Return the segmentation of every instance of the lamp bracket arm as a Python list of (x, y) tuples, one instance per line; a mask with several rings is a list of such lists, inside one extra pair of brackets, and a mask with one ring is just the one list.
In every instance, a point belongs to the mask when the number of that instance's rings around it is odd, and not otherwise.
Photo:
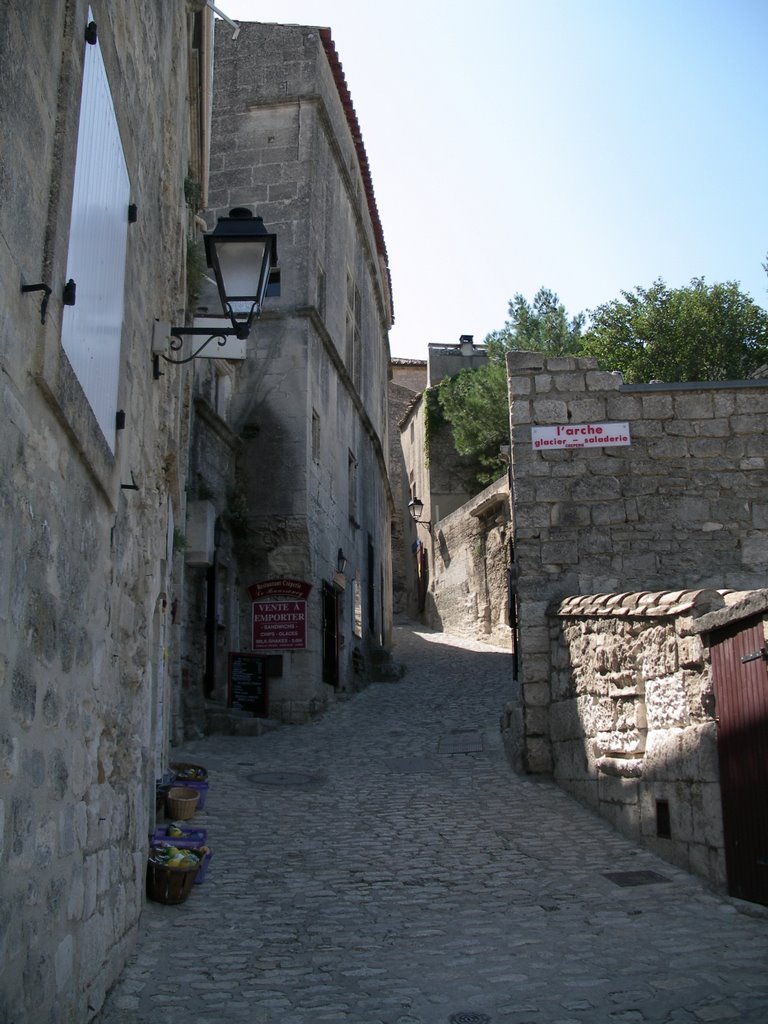
[(173, 340), (169, 343), (172, 351), (179, 351), (182, 346), (184, 337), (188, 335), (197, 336), (207, 336), (205, 340), (193, 354), (183, 359), (172, 359), (161, 353), (161, 357), (167, 362), (177, 365), (185, 364), (194, 360), (213, 339), (217, 339), (219, 346), (223, 346), (228, 338), (232, 336), (232, 331), (223, 330), (210, 332), (210, 329), (202, 328), (172, 328), (170, 333)]

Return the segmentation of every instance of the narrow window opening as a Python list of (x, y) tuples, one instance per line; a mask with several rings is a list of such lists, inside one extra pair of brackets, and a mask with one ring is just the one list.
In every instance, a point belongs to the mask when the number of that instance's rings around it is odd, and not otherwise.
[(323, 321), (325, 320), (326, 306), (326, 277), (324, 269), (319, 263), (317, 266), (316, 285), (316, 306), (318, 314)]
[(656, 800), (656, 833), (659, 838), (671, 838), (671, 822), (669, 800)]
[(313, 409), (312, 416), (312, 436), (311, 440), (312, 448), (312, 458), (315, 463), (320, 463), (321, 444), (320, 415)]
[(362, 305), (360, 292), (356, 285), (352, 275), (348, 270), (347, 276), (346, 331), (346, 351), (345, 358), (348, 371), (357, 390), (359, 391), (362, 377), (361, 368)]
[(349, 451), (348, 456), (348, 513), (350, 522), (357, 527), (357, 519), (357, 461), (353, 453)]

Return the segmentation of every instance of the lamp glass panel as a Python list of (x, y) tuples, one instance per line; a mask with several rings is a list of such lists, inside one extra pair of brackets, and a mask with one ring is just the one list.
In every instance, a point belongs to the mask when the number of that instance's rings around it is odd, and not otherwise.
[(417, 521), (419, 520), (422, 514), (424, 505), (422, 501), (412, 501), (409, 506), (411, 513), (412, 517)]
[(268, 240), (255, 239), (244, 241), (217, 241), (216, 250), (223, 287), (228, 301), (234, 314), (249, 315), (254, 304), (260, 305), (262, 298), (260, 287), (264, 278), (263, 268)]

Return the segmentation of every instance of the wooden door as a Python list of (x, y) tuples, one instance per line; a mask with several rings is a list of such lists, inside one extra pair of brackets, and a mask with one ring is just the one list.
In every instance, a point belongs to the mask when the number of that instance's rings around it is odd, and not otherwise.
[(758, 617), (740, 622), (712, 633), (711, 650), (716, 715), (718, 722), (718, 745), (727, 873), (730, 894), (741, 899), (768, 905), (768, 658), (762, 620)]

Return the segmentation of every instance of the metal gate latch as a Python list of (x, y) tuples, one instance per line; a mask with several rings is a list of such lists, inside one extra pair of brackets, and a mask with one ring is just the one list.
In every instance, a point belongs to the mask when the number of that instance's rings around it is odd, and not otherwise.
[(768, 660), (768, 648), (764, 647), (740, 658), (742, 664), (763, 658)]

